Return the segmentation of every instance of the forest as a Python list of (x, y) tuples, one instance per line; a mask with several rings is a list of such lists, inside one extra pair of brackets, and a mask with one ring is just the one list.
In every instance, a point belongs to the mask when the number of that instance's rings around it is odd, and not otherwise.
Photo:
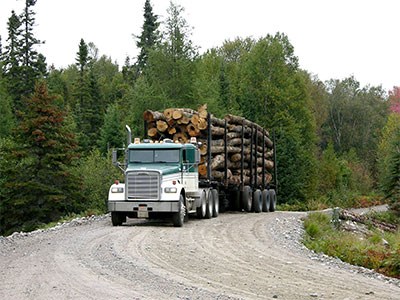
[(183, 16), (184, 8), (171, 1), (164, 21), (154, 14), (150, 0), (144, 0), (142, 31), (133, 33), (139, 54), (135, 57), (127, 57), (124, 66), (119, 66), (106, 56), (99, 56), (99, 49), (91, 42), (81, 38), (76, 47), (75, 59), (67, 68), (59, 69), (46, 63), (46, 57), (36, 50), (42, 42), (35, 37), (35, 0), (26, 0), (23, 12), (12, 12), (7, 22), (7, 36), (0, 39), (0, 235), (6, 235), (16, 231), (29, 231), (64, 217), (76, 214), (105, 214), (108, 189), (115, 179), (121, 177), (120, 171), (111, 165), (110, 149), (125, 146), (125, 123), (132, 128), (134, 136), (143, 137), (143, 112), (148, 109), (161, 111), (170, 107), (185, 107), (194, 109), (206, 103), (209, 111), (218, 118), (228, 114), (239, 115), (259, 124), (276, 134), (278, 177), (279, 184), (278, 201), (281, 208), (313, 209), (331, 206), (348, 206), (361, 201), (388, 201), (393, 210), (400, 212), (400, 87), (387, 92), (380, 86), (361, 86), (355, 77), (323, 81), (299, 67), (299, 59), (295, 54), (295, 47), (284, 33), (267, 34), (258, 40), (248, 37), (225, 41), (221, 46), (210, 49), (201, 54), (191, 40), (192, 27)]

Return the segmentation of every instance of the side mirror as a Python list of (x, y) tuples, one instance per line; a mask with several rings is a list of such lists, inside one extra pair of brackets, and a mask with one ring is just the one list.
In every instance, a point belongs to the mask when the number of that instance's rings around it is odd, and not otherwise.
[(114, 166), (118, 166), (117, 155), (117, 151), (118, 150), (114, 149), (112, 151), (112, 163)]

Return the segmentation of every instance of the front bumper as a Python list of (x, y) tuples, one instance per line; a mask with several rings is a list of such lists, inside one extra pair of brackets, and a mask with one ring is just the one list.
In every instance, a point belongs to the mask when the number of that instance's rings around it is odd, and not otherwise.
[(141, 212), (145, 211), (150, 212), (179, 212), (179, 201), (164, 201), (160, 202), (128, 201), (108, 201), (108, 211), (113, 212)]

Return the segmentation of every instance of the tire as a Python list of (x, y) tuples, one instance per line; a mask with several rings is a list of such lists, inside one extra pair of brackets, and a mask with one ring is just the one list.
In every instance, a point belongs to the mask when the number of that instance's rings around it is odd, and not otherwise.
[(208, 219), (212, 218), (214, 203), (213, 195), (212, 190), (209, 190), (207, 193), (207, 200), (206, 211), (205, 218)]
[(186, 208), (184, 202), (184, 198), (182, 194), (180, 195), (179, 206), (179, 211), (174, 213), (173, 214), (172, 220), (174, 227), (182, 227), (184, 223), (186, 212)]
[(200, 207), (197, 207), (196, 210), (196, 217), (200, 219), (205, 217), (206, 213), (206, 197), (207, 195), (205, 190), (204, 189), (201, 193), (200, 198), (200, 203), (201, 201)]
[(270, 190), (269, 191), (270, 204), (269, 209), (270, 212), (274, 212), (276, 209), (277, 199), (275, 190), (272, 189)]
[(253, 206), (254, 212), (259, 213), (262, 211), (262, 205), (263, 203), (261, 190), (257, 189), (253, 194)]
[(243, 191), (241, 194), (241, 197), (243, 208), (246, 212), (250, 212), (252, 208), (252, 189), (249, 187), (251, 186), (244, 186)]
[(113, 227), (114, 226), (121, 226), (122, 224), (122, 223), (126, 222), (126, 216), (119, 212), (111, 212), (111, 218)]
[(213, 208), (212, 217), (218, 217), (219, 213), (219, 194), (217, 189), (212, 189), (211, 192), (213, 196)]
[(262, 207), (262, 211), (265, 212), (269, 212), (270, 204), (270, 202), (269, 191), (265, 189), (262, 192), (262, 200), (263, 202)]

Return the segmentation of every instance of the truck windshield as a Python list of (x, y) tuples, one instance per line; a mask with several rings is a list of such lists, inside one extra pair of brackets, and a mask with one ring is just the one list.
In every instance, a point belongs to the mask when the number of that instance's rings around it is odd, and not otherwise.
[(159, 149), (155, 150), (147, 149), (136, 149), (134, 150), (130, 150), (129, 155), (129, 162), (132, 163), (179, 163), (179, 149)]

